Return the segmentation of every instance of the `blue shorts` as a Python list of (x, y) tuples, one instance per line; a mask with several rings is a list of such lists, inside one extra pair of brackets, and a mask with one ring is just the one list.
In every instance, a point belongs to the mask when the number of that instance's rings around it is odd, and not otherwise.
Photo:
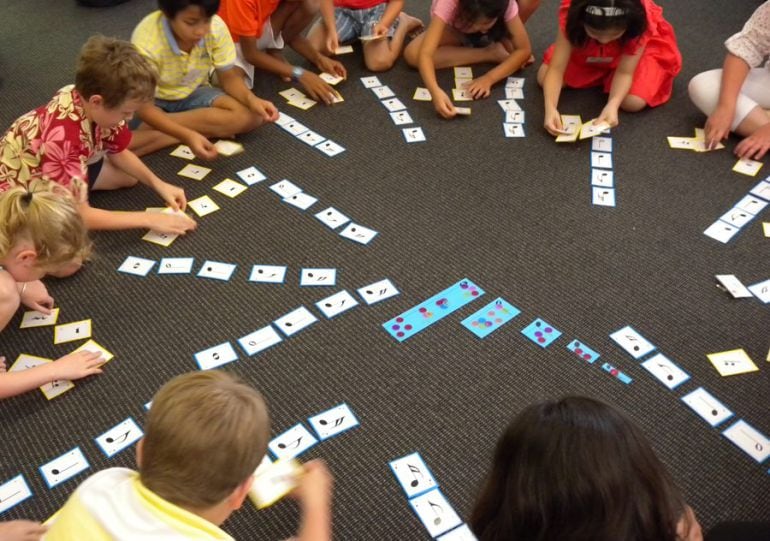
[[(388, 4), (386, 1), (371, 8), (363, 9), (353, 9), (336, 7), (334, 11), (335, 17), (335, 24), (339, 42), (342, 43), (364, 36), (372, 35), (374, 31), (374, 26), (378, 23), (384, 14)], [(388, 32), (388, 37), (392, 38), (399, 20), (397, 17)]]
[[(211, 107), (216, 99), (226, 94), (223, 90), (219, 88), (210, 86), (200, 86), (185, 98), (178, 100), (165, 100), (157, 98), (154, 100), (154, 104), (167, 113), (175, 113), (200, 108)], [(129, 129), (135, 130), (141, 125), (142, 121), (137, 115), (128, 122)]]

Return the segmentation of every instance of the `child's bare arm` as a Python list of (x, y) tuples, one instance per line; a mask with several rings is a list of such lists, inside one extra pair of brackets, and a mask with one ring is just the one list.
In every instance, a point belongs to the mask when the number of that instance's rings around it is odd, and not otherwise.
[(374, 27), (384, 27), (386, 34), (387, 31), (398, 17), (404, 6), (404, 0), (390, 0), (384, 13), (378, 24)]
[(321, 0), (320, 5), (320, 14), (326, 33), (326, 39), (324, 45), (326, 48), (328, 53), (333, 54), (339, 46), (339, 42), (336, 25), (333, 0)]
[(613, 76), (607, 103), (597, 120), (599, 122), (605, 122), (614, 128), (618, 123), (618, 111), (623, 100), (628, 94), (633, 82), (633, 76), (643, 51), (642, 47), (635, 55), (623, 55), (621, 58)]
[(159, 232), (180, 235), (196, 227), (196, 222), (190, 217), (178, 214), (151, 213), (140, 211), (110, 211), (92, 207), (86, 202), (79, 205), (79, 212), (89, 230), (114, 230), (137, 229), (151, 229)]
[(278, 118), (278, 112), (276, 108), (270, 101), (264, 100), (258, 97), (247, 87), (241, 74), (240, 70), (230, 69), (217, 72), (221, 88), (229, 95), (245, 106), (251, 111), (261, 116), (265, 121), (272, 122)]
[(468, 90), (472, 97), (476, 99), (487, 97), (491, 91), (491, 86), (520, 69), (528, 60), (531, 54), (531, 47), (528, 34), (520, 17), (516, 16), (511, 20), (507, 22), (507, 26), (512, 38), (514, 50), (506, 59), (483, 75), (470, 83)]
[(331, 507), (333, 479), (324, 462), (320, 460), (313, 460), (304, 465), (305, 471), (296, 492), (302, 508), (300, 529), (296, 541), (328, 541), (332, 540), (331, 529)]
[(0, 399), (20, 394), (54, 381), (63, 379), (70, 380), (78, 379), (103, 372), (99, 367), (103, 362), (99, 353), (87, 351), (79, 351), (65, 356), (53, 362), (40, 365), (20, 371), (0, 373)]
[(547, 131), (553, 135), (558, 135), (562, 130), (562, 126), (558, 110), (558, 103), (563, 84), (563, 78), (571, 54), (572, 48), (570, 43), (562, 31), (559, 30), (555, 44), (553, 54), (550, 62), (548, 65), (542, 84), (543, 88), (545, 111), (545, 118), (544, 125)]
[(205, 136), (174, 121), (173, 118), (164, 111), (152, 103), (147, 103), (138, 110), (137, 114), (141, 120), (155, 129), (171, 136), (188, 145), (195, 155), (200, 158), (207, 159), (214, 159), (217, 155), (216, 148)]
[(431, 94), (434, 107), (439, 114), (445, 118), (453, 118), (456, 114), (454, 106), (446, 93), (442, 90), (438, 84), (435, 71), (434, 55), (437, 49), (446, 26), (446, 23), (438, 17), (433, 16), (425, 33), (417, 37), (415, 41), (421, 39), (420, 47), (417, 54), (418, 58), (418, 69), (425, 85)]
[(728, 52), (723, 65), (719, 98), (716, 108), (706, 121), (705, 130), (705, 139), (711, 148), (729, 135), (735, 113), (736, 104), (740, 90), (750, 70), (750, 66), (742, 59)]
[(46, 532), (47, 527), (39, 523), (26, 520), (12, 520), (14, 521), (0, 522), (0, 538), (4, 541), (39, 541)]

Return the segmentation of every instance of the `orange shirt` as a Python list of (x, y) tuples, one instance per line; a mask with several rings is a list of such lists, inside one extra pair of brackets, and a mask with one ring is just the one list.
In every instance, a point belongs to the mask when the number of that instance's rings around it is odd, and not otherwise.
[(241, 36), (260, 38), (265, 23), (278, 6), (281, 0), (221, 0), (218, 14), (225, 22), (231, 34), (233, 41), (237, 43)]

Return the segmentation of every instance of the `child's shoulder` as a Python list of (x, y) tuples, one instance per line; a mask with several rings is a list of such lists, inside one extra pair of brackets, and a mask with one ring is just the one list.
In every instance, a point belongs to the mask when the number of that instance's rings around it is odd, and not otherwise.
[(163, 21), (165, 18), (161, 10), (157, 10), (147, 15), (137, 24), (132, 33), (131, 40), (133, 43), (157, 36), (163, 32)]

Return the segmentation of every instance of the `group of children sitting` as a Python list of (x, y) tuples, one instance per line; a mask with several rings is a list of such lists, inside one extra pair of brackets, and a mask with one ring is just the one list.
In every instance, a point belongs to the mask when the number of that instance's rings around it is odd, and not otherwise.
[[(299, 83), (313, 99), (332, 104), (335, 92), (317, 73), (289, 63), (282, 53), (285, 43), (320, 71), (346, 77), (346, 69), (333, 55), (341, 43), (361, 38), (365, 65), (372, 71), (388, 70), (402, 53), (408, 65), (418, 68), (438, 115), (451, 119), (457, 111), (436, 80), (436, 69), (479, 63), (494, 64), (491, 69), (468, 83), (466, 89), (475, 100), (487, 97), (496, 83), (534, 61), (525, 23), (537, 8), (540, 0), (433, 0), (427, 31), (419, 20), (403, 12), (404, 0), (322, 0), (318, 9), (312, 0), (158, 0), (159, 9), (145, 17), (134, 30), (131, 43), (101, 36), (92, 37), (81, 49), (73, 85), (60, 89), (50, 102), (18, 118), (0, 141), (0, 332), (22, 306), (48, 314), (54, 302), (41, 280), (46, 275), (64, 277), (78, 271), (90, 254), (89, 230), (141, 228), (182, 235), (196, 228), (196, 222), (185, 213), (185, 191), (157, 177), (138, 157), (173, 144), (185, 143), (198, 158), (215, 159), (217, 152), (209, 138), (235, 136), (277, 119), (276, 106), (251, 92), (257, 70)], [(609, 99), (596, 121), (617, 126), (620, 110), (633, 112), (668, 102), (682, 61), (673, 30), (653, 0), (561, 0), (556, 42), (547, 49), (536, 76), (544, 91), (544, 128), (554, 136), (564, 132), (558, 105), (562, 87), (602, 87)], [(761, 159), (770, 148), (770, 76), (762, 64), (770, 52), (770, 1), (761, 5), (740, 32), (728, 39), (724, 68), (700, 74), (690, 82), (690, 96), (706, 115), (705, 136), (712, 147), (732, 132), (745, 137), (734, 149), (740, 157)], [(101, 372), (99, 355), (83, 351), (26, 371), (0, 374), (0, 398), (21, 393), (56, 379), (77, 379)], [(134, 186), (139, 182), (152, 188), (174, 213), (110, 212), (89, 206), (89, 192)], [(563, 539), (686, 539), (698, 526), (673, 489), (660, 489), (668, 496), (659, 514), (658, 537), (567, 536)], [(494, 498), (482, 498), (473, 528), (487, 539), (509, 539), (502, 532), (516, 524), (533, 526), (534, 507), (517, 519)], [(208, 502), (168, 500), (217, 524), (235, 507), (248, 476), (244, 474), (228, 491), (227, 504), (209, 516)], [(166, 492), (154, 493), (152, 481), (137, 481), (123, 471), (134, 495), (159, 503)], [(329, 486), (328, 474), (321, 465), (309, 467), (308, 478)], [(313, 503), (308, 508), (328, 506), (328, 497), (307, 489)], [(510, 515), (499, 524), (489, 518), (497, 512)], [(308, 524), (325, 522), (309, 511)], [(555, 538), (517, 534), (516, 539)], [(238, 385), (216, 379), (206, 385)], [(490, 480), (489, 494), (503, 489)], [(628, 524), (620, 522), (612, 525), (616, 533)], [(543, 496), (531, 495), (530, 507)], [(0, 356), (0, 373), (5, 371), (4, 359)], [(527, 503), (522, 494), (516, 505)]]

